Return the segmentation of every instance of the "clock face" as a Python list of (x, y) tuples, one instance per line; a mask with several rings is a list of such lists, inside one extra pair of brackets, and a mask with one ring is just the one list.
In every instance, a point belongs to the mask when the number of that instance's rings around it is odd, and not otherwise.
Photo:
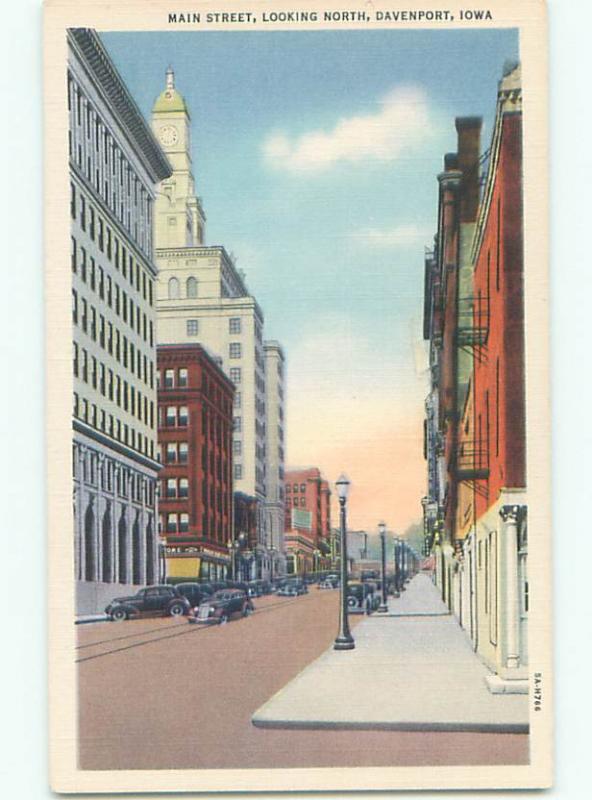
[(159, 134), (161, 143), (165, 146), (171, 146), (177, 143), (179, 139), (178, 130), (172, 125), (164, 125), (160, 130)]

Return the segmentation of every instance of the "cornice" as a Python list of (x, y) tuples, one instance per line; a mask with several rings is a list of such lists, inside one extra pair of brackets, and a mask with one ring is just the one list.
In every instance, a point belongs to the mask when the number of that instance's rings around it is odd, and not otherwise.
[(171, 165), (161, 149), (133, 98), (119, 75), (98, 35), (94, 30), (86, 28), (70, 28), (68, 32), (68, 39), (73, 50), (77, 52), (82, 61), (88, 68), (109, 105), (113, 110), (129, 138), (143, 157), (150, 169), (152, 178), (155, 184), (172, 174)]

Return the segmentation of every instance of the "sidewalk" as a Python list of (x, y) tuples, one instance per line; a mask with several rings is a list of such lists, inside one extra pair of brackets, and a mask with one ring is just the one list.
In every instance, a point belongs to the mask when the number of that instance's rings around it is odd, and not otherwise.
[(93, 615), (80, 615), (75, 618), (75, 624), (85, 624), (110, 621), (110, 618), (105, 614), (97, 614)]
[(529, 695), (493, 695), (486, 688), (485, 679), (489, 672), (473, 651), (467, 635), (446, 609), (429, 577), (419, 574), (398, 599), (391, 599), (389, 614), (375, 614), (363, 620), (354, 630), (356, 649), (349, 651), (328, 650), (253, 714), (252, 722), (256, 727), (315, 729), (373, 729), (415, 731), (462, 731), (508, 733), (528, 733)]

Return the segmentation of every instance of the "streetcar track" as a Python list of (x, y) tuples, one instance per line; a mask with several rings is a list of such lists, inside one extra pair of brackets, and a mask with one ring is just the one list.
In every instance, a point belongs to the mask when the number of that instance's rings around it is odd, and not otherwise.
[[(191, 627), (172, 633), (168, 632), (167, 635), (151, 637), (152, 638), (111, 649), (103, 652), (75, 659), (75, 663), (80, 663), (129, 650), (138, 647), (162, 641), (191, 633), (202, 632), (214, 626), (206, 625), (202, 627)], [(111, 642), (162, 631), (162, 627), (158, 627), (146, 631), (130, 634), (113, 639), (99, 640), (101, 641), (79, 646), (76, 649), (92, 647), (97, 647), (102, 644), (106, 644)], [(297, 598), (293, 600), (271, 604), (257, 610), (256, 614), (276, 609), (280, 607), (285, 607), (297, 602)]]

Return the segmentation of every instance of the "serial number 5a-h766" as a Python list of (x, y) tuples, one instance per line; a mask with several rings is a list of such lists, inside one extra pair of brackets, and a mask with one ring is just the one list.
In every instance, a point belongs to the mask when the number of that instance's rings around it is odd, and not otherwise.
[(542, 711), (542, 672), (534, 672), (534, 685), (533, 690), (534, 710), (536, 711)]

